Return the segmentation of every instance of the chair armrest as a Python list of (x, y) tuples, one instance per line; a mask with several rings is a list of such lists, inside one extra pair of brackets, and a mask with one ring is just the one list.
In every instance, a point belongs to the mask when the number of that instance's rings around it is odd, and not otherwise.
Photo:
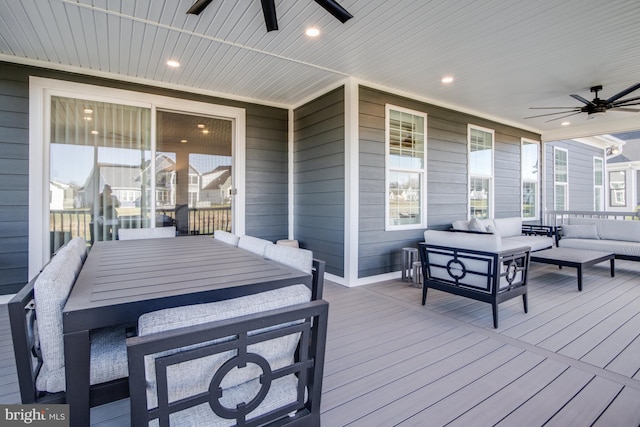
[(326, 265), (325, 261), (313, 258), (312, 267), (312, 276), (313, 274), (312, 283), (312, 295), (311, 300), (317, 300), (322, 299), (323, 295), (323, 289), (325, 269)]

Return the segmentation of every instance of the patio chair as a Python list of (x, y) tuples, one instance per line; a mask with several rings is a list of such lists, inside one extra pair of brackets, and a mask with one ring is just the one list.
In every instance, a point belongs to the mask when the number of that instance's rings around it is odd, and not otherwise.
[(447, 231), (426, 230), (424, 234), (426, 243), (419, 243), (420, 260), (422, 264), (423, 282), (422, 305), (426, 304), (427, 290), (431, 288), (491, 304), (494, 328), (498, 328), (498, 305), (502, 302), (518, 296), (523, 296), (524, 313), (528, 312), (527, 299), (527, 284), (530, 255), (530, 246), (502, 250), (500, 236), (493, 234), (480, 234), (454, 233)]
[[(82, 239), (74, 239), (57, 252), (43, 270), (9, 301), (8, 308), (18, 379), (22, 403), (64, 403), (66, 384), (62, 310), (78, 273), (82, 266), (83, 249), (86, 257), (86, 242)], [(128, 397), (127, 378), (126, 339), (124, 327), (98, 330), (91, 333), (91, 380), (92, 388), (90, 400), (92, 406)]]
[(283, 245), (275, 245), (267, 246), (265, 253), (265, 258), (279, 262), (293, 268), (312, 274), (312, 293), (313, 291), (312, 299), (321, 299), (323, 294), (324, 274), (326, 265), (325, 261), (313, 258), (313, 252), (309, 250)]
[(137, 337), (127, 339), (130, 373), (131, 423), (133, 427), (155, 424), (160, 426), (281, 425), (320, 426), (320, 407), (328, 309), (327, 301), (310, 301), (311, 293), (305, 285), (294, 285), (257, 294), (211, 303), (166, 309), (142, 315), (139, 320)]
[(143, 228), (139, 228), (119, 229), (118, 234), (119, 240), (149, 239), (156, 238), (169, 238), (176, 237), (176, 226), (171, 226), (169, 227)]
[(244, 235), (239, 237), (238, 248), (240, 248), (264, 257), (267, 246), (273, 245), (273, 242), (263, 239), (258, 238), (251, 236)]
[(236, 235), (223, 230), (215, 230), (214, 233), (214, 238), (220, 241), (234, 246), (238, 246), (239, 241), (239, 237)]

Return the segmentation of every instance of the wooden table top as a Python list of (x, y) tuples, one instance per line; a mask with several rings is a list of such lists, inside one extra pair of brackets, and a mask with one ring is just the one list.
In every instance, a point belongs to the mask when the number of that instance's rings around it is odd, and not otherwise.
[(225, 299), (299, 283), (311, 286), (311, 275), (215, 240), (209, 236), (189, 236), (173, 238), (97, 242), (91, 250), (69, 296), (63, 311), (65, 332), (90, 329), (134, 321), (143, 313), (163, 308)]

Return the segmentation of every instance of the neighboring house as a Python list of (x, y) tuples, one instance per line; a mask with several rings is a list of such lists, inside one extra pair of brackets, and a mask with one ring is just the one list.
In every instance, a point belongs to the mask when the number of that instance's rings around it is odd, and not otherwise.
[(59, 210), (74, 208), (74, 200), (75, 196), (73, 187), (68, 184), (63, 183), (53, 180), (51, 180), (49, 184), (50, 210)]
[(219, 205), (228, 203), (230, 198), (231, 182), (231, 166), (221, 166), (210, 172), (204, 174), (200, 177), (202, 189), (200, 191), (202, 199), (206, 201), (206, 205), (202, 205), (201, 207), (205, 207)]
[(607, 158), (607, 172), (608, 192), (607, 196), (608, 210), (633, 211), (639, 210), (640, 202), (640, 131), (616, 135), (626, 141), (624, 144), (620, 144), (618, 150)]

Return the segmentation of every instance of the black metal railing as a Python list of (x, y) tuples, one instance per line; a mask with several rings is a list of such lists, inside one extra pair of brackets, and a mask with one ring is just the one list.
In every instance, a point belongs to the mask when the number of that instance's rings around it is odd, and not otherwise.
[[(227, 231), (231, 231), (232, 222), (231, 207), (199, 208), (182, 208), (186, 217), (182, 217), (181, 208), (156, 208), (156, 227), (175, 225), (180, 235), (212, 235), (214, 231), (219, 229)], [(75, 237), (82, 237), (91, 244), (93, 239), (92, 230), (92, 213), (89, 208), (77, 209), (50, 210), (51, 254), (65, 243)], [(137, 228), (150, 226), (150, 219), (139, 216), (118, 216), (119, 228)]]

